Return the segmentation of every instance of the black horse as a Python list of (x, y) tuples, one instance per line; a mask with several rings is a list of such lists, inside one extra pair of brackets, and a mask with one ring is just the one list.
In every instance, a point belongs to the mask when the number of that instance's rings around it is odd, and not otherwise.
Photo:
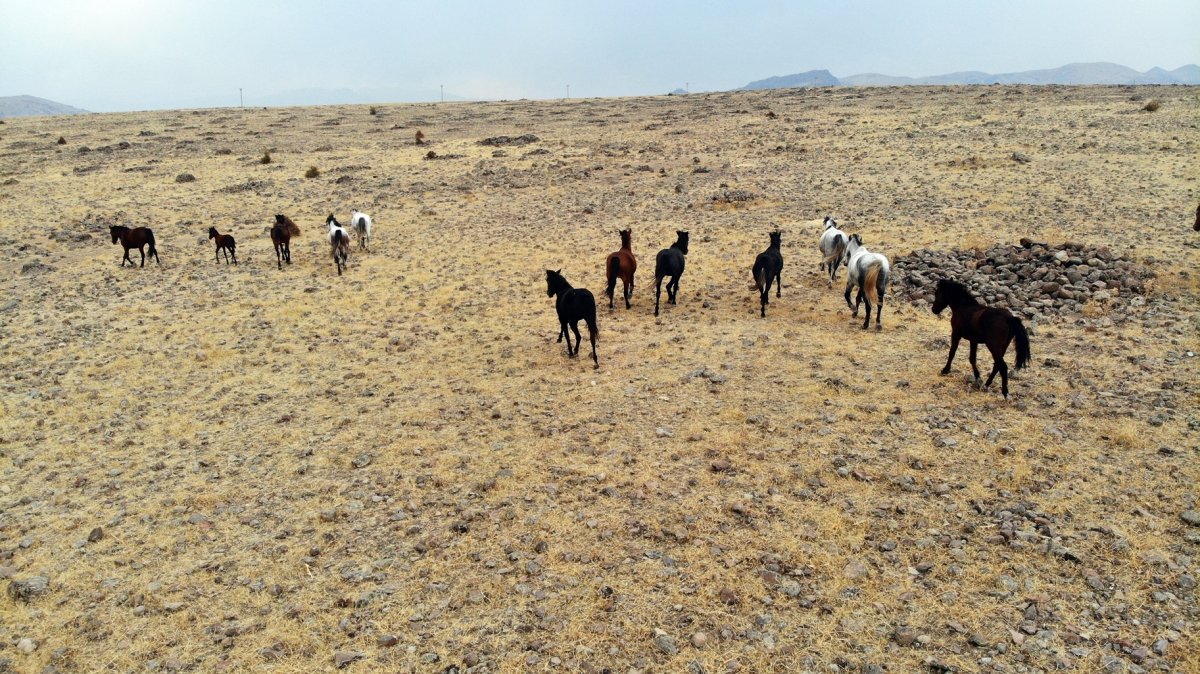
[(150, 255), (157, 263), (161, 264), (156, 249), (153, 231), (149, 228), (143, 227), (130, 228), (125, 226), (109, 226), (113, 244), (120, 242), (124, 249), (124, 255), (121, 262), (121, 267), (127, 261), (133, 266), (129, 253), (131, 248), (137, 248), (141, 254), (141, 267), (144, 267), (147, 252), (144, 247), (148, 246)]
[[(560, 331), (556, 342), (561, 342), (566, 336), (569, 357), (577, 357), (581, 343), (581, 335), (578, 329), (578, 322), (583, 319), (587, 324), (592, 350), (592, 358), (594, 362), (594, 368), (598, 368), (598, 360), (596, 352), (596, 342), (598, 331), (595, 300), (593, 294), (585, 288), (574, 289), (561, 274), (561, 270), (546, 270), (547, 295), (556, 297), (556, 309), (560, 325)], [(572, 349), (568, 326), (574, 333), (576, 342), (574, 349)]]
[(783, 265), (783, 259), (781, 253), (781, 234), (778, 230), (770, 233), (770, 246), (757, 256), (752, 269), (752, 273), (756, 287), (760, 294), (760, 315), (765, 318), (765, 310), (769, 300), (769, 293), (772, 283), (776, 285), (777, 297), (781, 297), (781, 285), (780, 276)]
[(669, 248), (659, 251), (656, 257), (655, 281), (656, 289), (655, 316), (658, 316), (663, 279), (668, 276), (672, 279), (667, 283), (668, 300), (669, 304), (676, 304), (679, 280), (685, 269), (686, 256), (688, 252), (689, 232), (677, 230), (677, 240)]
[(939, 315), (948, 305), (952, 310), (951, 323), (952, 329), (950, 351), (945, 367), (941, 371), (942, 376), (948, 374), (960, 340), (965, 337), (970, 343), (969, 361), (972, 367), (976, 384), (980, 381), (980, 373), (976, 363), (977, 344), (983, 341), (987, 346), (994, 360), (993, 368), (983, 387), (990, 386), (998, 371), (1001, 375), (1003, 396), (1008, 397), (1008, 368), (1004, 360), (1004, 356), (1010, 342), (1015, 339), (1017, 356), (1014, 369), (1021, 369), (1030, 362), (1030, 346), (1028, 334), (1022, 322), (1005, 308), (990, 308), (980, 304), (961, 283), (942, 278), (937, 284), (932, 311)]

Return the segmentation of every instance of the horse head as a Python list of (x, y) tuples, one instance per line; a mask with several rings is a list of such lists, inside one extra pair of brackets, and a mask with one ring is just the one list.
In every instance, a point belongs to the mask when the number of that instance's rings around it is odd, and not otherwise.
[(118, 242), (119, 236), (119, 226), (110, 226), (110, 232), (112, 239), (112, 243), (115, 244)]
[(824, 228), (827, 230), (836, 227), (837, 225), (836, 221), (830, 216), (826, 215), (824, 219)]
[(215, 227), (210, 227), (208, 231), (208, 237), (210, 240), (218, 236), (218, 232)]
[(621, 239), (622, 245), (624, 247), (629, 247), (631, 244), (631, 228), (626, 228), (628, 229), (620, 230), (618, 233)]
[(565, 283), (565, 279), (561, 274), (561, 269), (556, 271), (547, 269), (546, 271), (547, 291), (547, 296), (554, 296), (560, 287)]
[(672, 247), (679, 249), (684, 255), (688, 255), (689, 231), (677, 230), (677, 240)]
[(770, 233), (769, 235), (772, 247), (781, 247), (781, 232), (777, 230)]
[(330, 213), (326, 221), (327, 226), (333, 227), (336, 226), (340, 227), (340, 225), (336, 219), (334, 214)]

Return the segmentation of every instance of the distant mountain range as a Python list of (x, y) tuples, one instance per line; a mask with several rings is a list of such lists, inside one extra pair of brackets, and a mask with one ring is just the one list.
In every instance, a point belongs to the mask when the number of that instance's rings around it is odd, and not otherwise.
[(749, 90), (801, 87), (854, 86), (954, 85), (992, 84), (1077, 85), (1200, 85), (1200, 66), (1192, 64), (1169, 71), (1156, 67), (1142, 73), (1118, 64), (1100, 62), (1096, 63), (1075, 63), (1052, 69), (996, 74), (973, 71), (959, 72), (919, 78), (901, 77), (872, 73), (854, 75), (842, 78), (835, 77), (828, 70), (815, 70), (751, 82), (740, 89)]
[(27, 95), (0, 97), (0, 118), (27, 116), (67, 115), (87, 113), (88, 111), (45, 99)]

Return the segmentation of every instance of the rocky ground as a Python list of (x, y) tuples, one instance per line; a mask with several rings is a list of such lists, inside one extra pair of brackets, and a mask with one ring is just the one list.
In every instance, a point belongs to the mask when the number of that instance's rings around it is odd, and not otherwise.
[[(0, 672), (167, 671), (661, 672), (1200, 671), (1196, 578), (1200, 568), (1198, 316), (1200, 241), (1190, 227), (1198, 203), (1196, 88), (1012, 87), (787, 90), (652, 98), (290, 109), (174, 111), (4, 120), (0, 133), (0, 559)], [(1011, 399), (973, 387), (965, 352), (943, 378), (949, 322), (928, 312), (929, 284), (944, 275), (963, 279), (990, 303), (1010, 305), (1030, 326), (1034, 365), (1011, 380)], [(542, 276), (549, 267), (601, 295), (604, 258), (628, 226), (640, 261), (633, 310), (600, 311), (599, 367), (566, 357)], [(863, 331), (818, 269), (816, 242), (824, 213), (896, 263), (881, 332)], [(354, 207), (375, 217), (375, 243), (338, 278), (322, 233), (325, 215)], [(678, 303), (653, 318), (652, 259), (683, 228), (692, 236)], [(748, 269), (774, 227), (784, 230), (784, 291), (761, 320)], [(106, 227), (115, 222), (154, 227), (162, 263), (123, 269)], [(278, 271), (266, 229), (279, 212), (301, 225), (291, 264)], [(214, 262), (208, 226), (237, 236), (239, 266)]]

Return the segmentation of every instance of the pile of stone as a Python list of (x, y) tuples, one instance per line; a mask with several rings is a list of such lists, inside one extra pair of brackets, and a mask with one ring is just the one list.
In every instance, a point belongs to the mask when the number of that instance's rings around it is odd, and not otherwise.
[(920, 306), (932, 305), (937, 281), (943, 278), (956, 280), (967, 286), (979, 301), (987, 305), (1007, 308), (1026, 317), (1046, 316), (1078, 312), (1088, 302), (1124, 303), (1145, 293), (1147, 280), (1155, 275), (1149, 269), (1125, 256), (1113, 254), (1107, 247), (1090, 247), (1075, 243), (1052, 245), (1023, 238), (1018, 246), (995, 246), (991, 248), (946, 251), (923, 249), (894, 260), (893, 293)]

